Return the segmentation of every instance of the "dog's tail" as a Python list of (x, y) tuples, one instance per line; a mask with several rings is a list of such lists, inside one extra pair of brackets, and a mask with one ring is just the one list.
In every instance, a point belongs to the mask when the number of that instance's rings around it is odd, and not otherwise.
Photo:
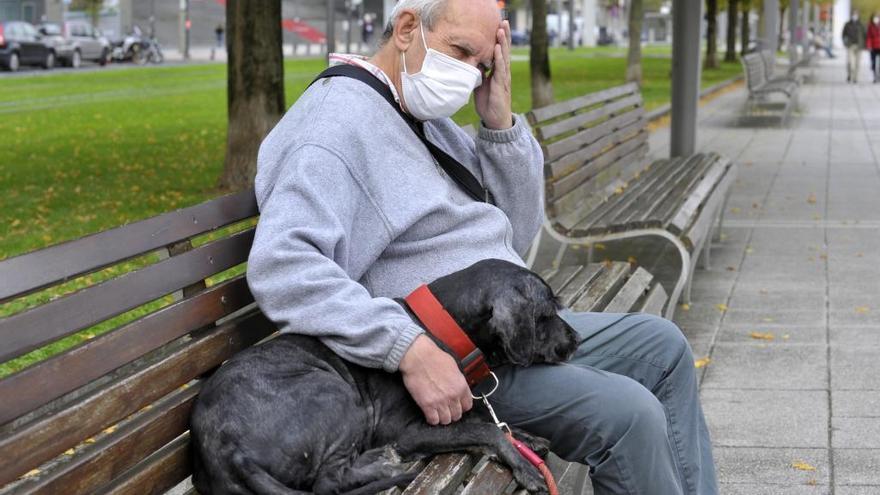
[(418, 473), (406, 473), (386, 479), (378, 480), (353, 490), (346, 492), (341, 495), (374, 495), (389, 488), (400, 487), (407, 485), (414, 480)]

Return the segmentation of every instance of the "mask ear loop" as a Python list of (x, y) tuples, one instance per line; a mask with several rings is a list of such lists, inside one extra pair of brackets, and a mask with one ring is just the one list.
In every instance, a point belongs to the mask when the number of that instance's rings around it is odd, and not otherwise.
[[(427, 45), (425, 36), (424, 31), (424, 27), (422, 22), (420, 19), (420, 32), (423, 43), (425, 49), (426, 57), (429, 50)], [(403, 66), (404, 70), (404, 74), (409, 75), (406, 65), (405, 55), (405, 51), (401, 53)]]

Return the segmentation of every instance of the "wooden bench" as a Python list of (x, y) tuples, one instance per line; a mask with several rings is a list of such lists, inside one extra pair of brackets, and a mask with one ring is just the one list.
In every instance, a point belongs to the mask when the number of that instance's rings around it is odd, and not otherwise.
[[(789, 79), (770, 80), (764, 55), (760, 53), (751, 53), (742, 57), (742, 61), (748, 90), (748, 95), (746, 113), (751, 114), (757, 110), (772, 109), (781, 106), (780, 124), (785, 125), (793, 109), (797, 107), (800, 84), (796, 81)], [(774, 95), (779, 96), (782, 101), (771, 101), (770, 97)], [(775, 57), (771, 57), (775, 61)]]
[[(627, 84), (530, 111), (528, 118), (544, 151), (546, 219), (542, 233), (533, 245), (529, 261), (533, 264), (544, 240), (558, 244), (555, 266), (562, 262), (564, 253), (571, 246), (588, 245), (587, 260), (592, 261), (596, 245), (627, 239), (652, 237), (672, 244), (681, 260), (681, 268), (664, 311), (665, 317), (671, 318), (679, 298), (690, 299), (690, 281), (701, 251), (705, 266), (709, 266), (709, 251), (713, 226), (721, 223), (726, 202), (736, 174), (734, 164), (714, 153), (650, 162), (646, 157), (648, 150), (648, 133), (642, 97), (636, 84)], [(626, 260), (629, 256), (619, 252), (613, 259)]]
[[(272, 335), (276, 329), (255, 306), (244, 277), (244, 267), (252, 242), (258, 212), (252, 189), (9, 259), (0, 262), (0, 364), (53, 345), (64, 347), (48, 357), (35, 358), (33, 364), (0, 379), (0, 493), (76, 494), (81, 493), (124, 494), (195, 493), (186, 481), (191, 473), (188, 426), (190, 409), (204, 378), (235, 353)], [(624, 262), (561, 268), (544, 274), (566, 303), (579, 310), (660, 312), (666, 294), (650, 290), (653, 276)], [(422, 470), (405, 494), (451, 493), (455, 485), (465, 494), (507, 493), (516, 490), (509, 472), (493, 462), (466, 454), (447, 454), (411, 468)], [(586, 468), (554, 459), (549, 461), (566, 493), (579, 493), (586, 481)]]

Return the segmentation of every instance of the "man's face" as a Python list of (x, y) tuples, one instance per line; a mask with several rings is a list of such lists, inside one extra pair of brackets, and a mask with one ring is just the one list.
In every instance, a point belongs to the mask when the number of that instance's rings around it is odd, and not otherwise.
[[(425, 29), (425, 38), (428, 47), (475, 67), (485, 74), (493, 63), (497, 32), (500, 27), (501, 17), (494, 0), (450, 0), (445, 12), (434, 26), (433, 32)], [(421, 33), (415, 32), (415, 38), (406, 54), (407, 69), (411, 74), (419, 71), (426, 53), (421, 40)]]

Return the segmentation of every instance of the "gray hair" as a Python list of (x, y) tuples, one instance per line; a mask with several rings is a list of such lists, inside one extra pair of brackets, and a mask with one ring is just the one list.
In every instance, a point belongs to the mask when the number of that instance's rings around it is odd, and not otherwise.
[(399, 0), (394, 7), (390, 15), (389, 19), (382, 37), (382, 44), (390, 39), (395, 25), (401, 12), (405, 9), (410, 9), (416, 12), (419, 16), (423, 24), (428, 30), (432, 31), (437, 22), (446, 9), (449, 0)]

